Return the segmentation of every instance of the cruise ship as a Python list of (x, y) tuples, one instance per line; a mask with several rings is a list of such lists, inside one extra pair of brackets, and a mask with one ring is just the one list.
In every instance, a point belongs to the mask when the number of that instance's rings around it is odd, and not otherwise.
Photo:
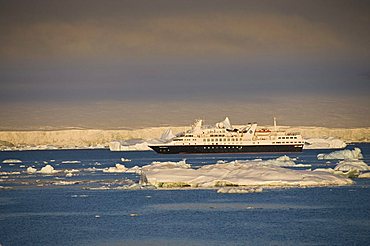
[(197, 120), (190, 130), (175, 135), (169, 130), (164, 133), (161, 138), (161, 143), (149, 145), (149, 147), (158, 153), (163, 154), (198, 153), (252, 153), (275, 152), (301, 152), (305, 141), (299, 133), (291, 132), (279, 131), (276, 124), (276, 118), (274, 118), (274, 125), (273, 129), (263, 128), (258, 128), (256, 123), (249, 123), (243, 127), (233, 128), (227, 116), (224, 121), (217, 123), (212, 126), (203, 126), (203, 120)]

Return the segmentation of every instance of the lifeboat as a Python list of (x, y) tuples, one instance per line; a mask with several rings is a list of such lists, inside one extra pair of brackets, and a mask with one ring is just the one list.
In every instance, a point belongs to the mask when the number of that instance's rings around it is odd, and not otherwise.
[(262, 129), (260, 129), (255, 131), (257, 135), (262, 136), (266, 136), (270, 134), (271, 132), (271, 130), (264, 128)]

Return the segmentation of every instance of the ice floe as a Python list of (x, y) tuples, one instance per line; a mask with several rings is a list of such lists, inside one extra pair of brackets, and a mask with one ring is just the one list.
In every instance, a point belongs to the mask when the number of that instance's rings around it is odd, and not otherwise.
[(77, 164), (81, 163), (81, 161), (75, 160), (71, 160), (67, 161), (63, 161), (60, 163), (65, 164)]
[(209, 188), (229, 186), (277, 186), (281, 187), (290, 186), (296, 186), (300, 187), (313, 186), (347, 185), (352, 183), (353, 181), (345, 177), (337, 176), (329, 173), (319, 172), (315, 172), (304, 170), (294, 170), (272, 165), (255, 165), (256, 161), (244, 161), (243, 163), (237, 162), (231, 162), (223, 164), (216, 164), (203, 166), (198, 169), (186, 168), (176, 165), (171, 166), (159, 165), (144, 166), (142, 169), (141, 182), (163, 188), (196, 187)]
[(59, 181), (53, 182), (53, 185), (63, 185), (61, 186), (70, 185), (78, 184), (81, 182), (77, 181), (67, 181), (61, 180), (63, 181)]
[(347, 159), (354, 160), (363, 158), (361, 151), (362, 150), (358, 148), (354, 148), (354, 150), (350, 150), (346, 149), (346, 150), (335, 151), (328, 154), (325, 154), (321, 153), (317, 155), (317, 158), (321, 160), (336, 159), (342, 160)]
[[(21, 173), (17, 171), (13, 171), (15, 172), (0, 172), (0, 174), (1, 176), (6, 175), (18, 175)], [(3, 176), (2, 178), (4, 178)]]
[(128, 168), (127, 169), (124, 165), (120, 164), (117, 164), (113, 167), (111, 167), (103, 169), (102, 171), (106, 173), (122, 173), (126, 172)]
[(133, 166), (135, 167), (128, 168), (126, 171), (126, 173), (133, 173), (140, 174), (141, 172), (141, 167), (137, 166)]
[(131, 160), (130, 159), (122, 158), (121, 157), (121, 161), (124, 162), (130, 162)]
[(367, 173), (362, 173), (357, 177), (360, 178), (370, 178), (370, 172), (365, 172)]
[(22, 163), (22, 160), (16, 159), (5, 159), (7, 160), (3, 160), (2, 163), (6, 164), (13, 163), (11, 164), (16, 163)]
[(78, 175), (78, 174), (80, 171), (76, 169), (66, 169), (65, 171), (64, 169), (65, 176), (68, 177), (72, 177)]
[(305, 139), (305, 142), (304, 149), (342, 149), (346, 147), (347, 145), (344, 141), (331, 137), (323, 139), (321, 138), (315, 138)]
[(335, 166), (334, 170), (339, 171), (345, 172), (352, 171), (357, 171), (359, 172), (366, 171), (370, 170), (370, 167), (364, 162), (360, 160), (342, 160), (344, 161), (340, 161), (336, 167)]
[(217, 193), (222, 193), (233, 194), (237, 193), (241, 194), (250, 193), (258, 193), (263, 191), (263, 188), (261, 187), (223, 187), (219, 189), (218, 188)]

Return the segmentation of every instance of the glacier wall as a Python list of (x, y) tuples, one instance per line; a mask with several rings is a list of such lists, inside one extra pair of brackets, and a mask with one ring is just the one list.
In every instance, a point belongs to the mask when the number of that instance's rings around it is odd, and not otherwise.
[[(107, 147), (111, 141), (117, 140), (140, 139), (148, 140), (155, 138), (159, 138), (164, 131), (169, 128), (175, 133), (187, 130), (190, 127), (151, 127), (153, 128), (148, 128), (128, 130), (104, 130), (94, 129), (72, 130), (37, 131), (0, 131), (0, 148), (10, 147), (45, 146), (54, 146), (60, 148), (71, 148), (92, 147), (96, 146)], [(347, 142), (370, 142), (370, 127), (364, 128), (335, 128), (313, 127), (297, 127), (279, 126), (279, 130), (285, 130), (291, 132), (300, 132), (304, 138), (325, 138), (332, 137), (340, 139)]]

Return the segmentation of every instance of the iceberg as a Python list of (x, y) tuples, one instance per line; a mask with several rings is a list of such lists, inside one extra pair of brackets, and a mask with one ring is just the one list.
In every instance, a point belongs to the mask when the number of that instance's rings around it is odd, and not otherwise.
[(232, 129), (232, 126), (230, 121), (228, 117), (226, 117), (224, 121), (216, 123), (216, 127), (219, 128)]
[(346, 147), (347, 145), (344, 141), (331, 137), (323, 139), (321, 138), (315, 138), (305, 139), (305, 142), (304, 149), (342, 149)]
[(168, 130), (165, 130), (162, 134), (160, 138), (160, 140), (166, 142), (174, 138), (175, 137), (177, 136), (175, 135), (174, 135), (171, 129), (166, 129)]
[(132, 140), (120, 141), (113, 141), (109, 143), (109, 147), (111, 151), (142, 151), (153, 150), (147, 146), (151, 144), (150, 140), (149, 142), (148, 142), (141, 139), (130, 139)]
[(351, 160), (362, 159), (363, 157), (363, 155), (361, 153), (361, 149), (357, 148), (354, 148), (354, 150), (345, 150), (335, 151), (328, 154), (325, 154), (321, 153), (317, 155), (317, 158), (320, 160), (325, 160), (336, 159), (343, 160), (347, 159)]
[(345, 177), (333, 175), (333, 174), (321, 172), (314, 172), (306, 170), (293, 170), (277, 166), (259, 165), (255, 165), (255, 161), (246, 161), (243, 163), (233, 162), (222, 164), (217, 164), (207, 165), (197, 169), (175, 165), (171, 166), (161, 165), (162, 166), (151, 165), (143, 167), (140, 182), (162, 188), (196, 187), (205, 188), (211, 188), (229, 186), (239, 186), (254, 187), (258, 186), (267, 187), (287, 187), (292, 186), (297, 187), (320, 186), (343, 185), (348, 185), (353, 183), (353, 181)]

